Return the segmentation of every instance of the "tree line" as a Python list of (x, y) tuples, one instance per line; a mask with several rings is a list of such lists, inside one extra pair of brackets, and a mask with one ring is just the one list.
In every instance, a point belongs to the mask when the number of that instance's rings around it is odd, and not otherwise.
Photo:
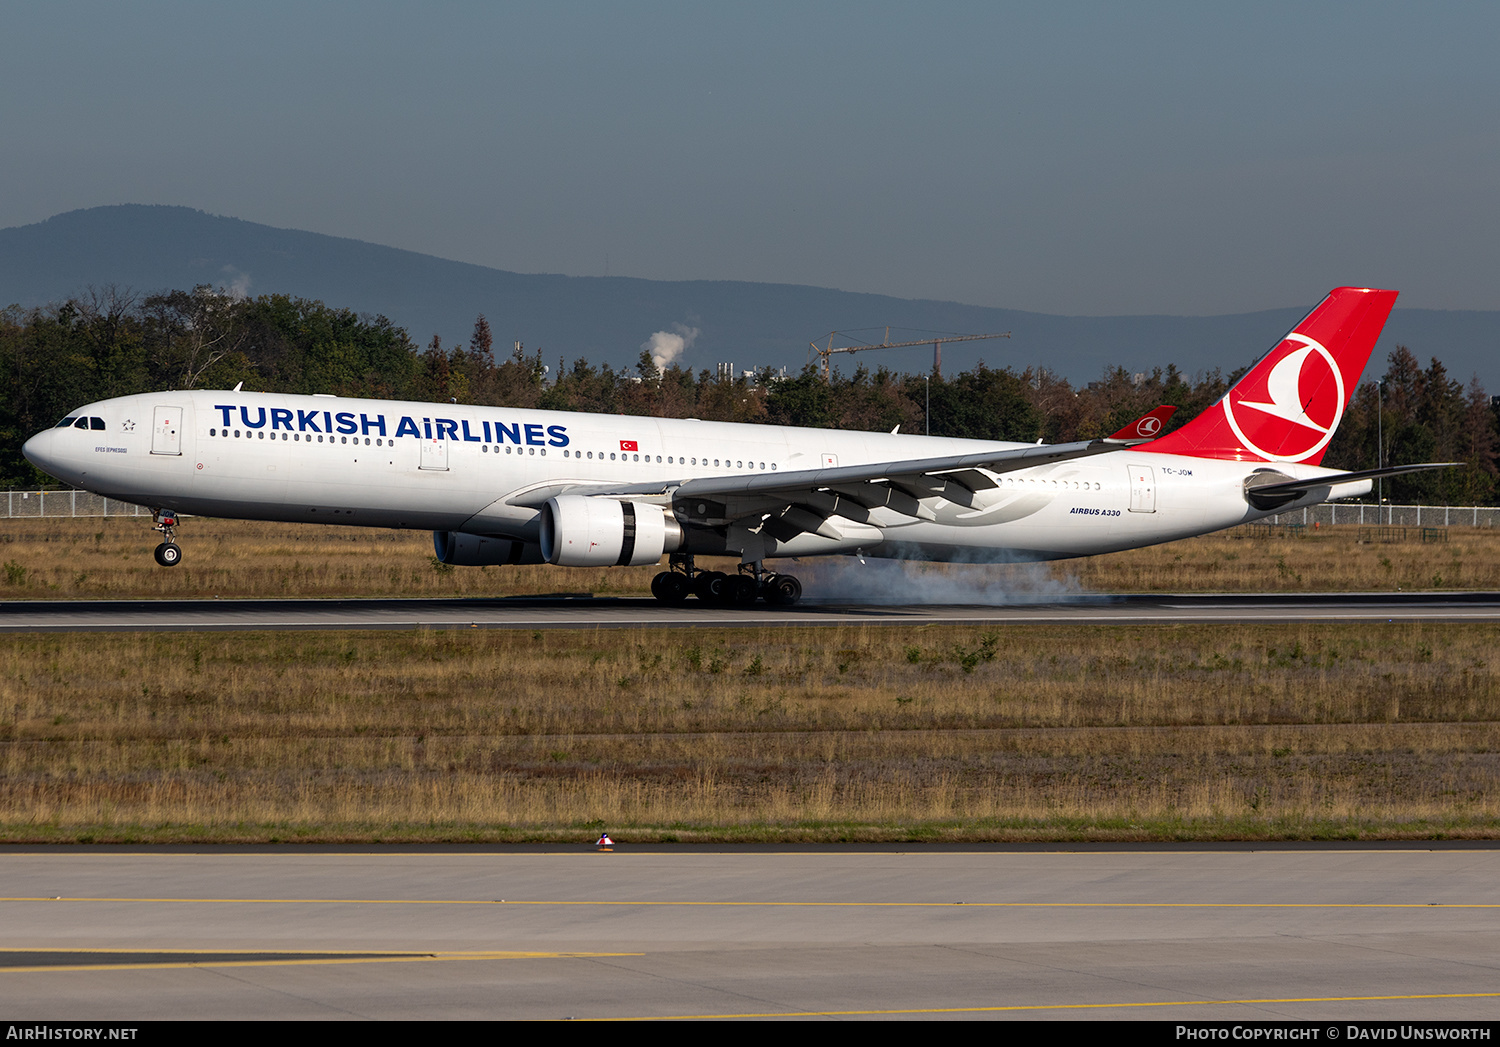
[[(151, 390), (244, 387), (258, 391), (366, 397), (876, 431), (893, 431), (990, 440), (1060, 442), (1105, 436), (1162, 402), (1179, 407), (1168, 429), (1180, 426), (1217, 401), (1241, 373), (1188, 375), (1173, 365), (1135, 376), (1118, 367), (1079, 387), (1045, 369), (977, 367), (959, 374), (901, 373), (882, 367), (824, 378), (812, 364), (797, 374), (727, 374), (672, 365), (659, 370), (645, 350), (633, 369), (558, 358), (555, 371), (518, 343), (497, 361), (491, 325), (479, 315), (468, 343), (446, 346), (436, 335), (422, 348), (392, 321), (285, 295), (238, 297), (206, 285), (145, 296), (106, 287), (40, 308), (0, 310), (0, 363), (12, 380), (0, 384), (0, 484), (33, 485), (47, 481), (19, 453), (24, 440), (86, 402)], [(1437, 504), (1496, 504), (1498, 416), (1477, 377), (1466, 384), (1450, 377), (1437, 357), (1424, 368), (1415, 354), (1398, 345), (1381, 378), (1361, 383), (1325, 456), (1325, 464), (1352, 470), (1404, 462), (1459, 461), (1464, 467), (1387, 481), (1391, 501)]]

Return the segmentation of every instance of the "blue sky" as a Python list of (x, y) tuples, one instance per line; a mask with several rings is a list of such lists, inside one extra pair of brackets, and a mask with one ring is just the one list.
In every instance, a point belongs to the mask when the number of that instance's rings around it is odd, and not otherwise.
[(57, 3), (8, 6), (6, 60), (0, 64), (0, 226), (22, 225), (74, 208), (125, 202), (179, 204), (265, 223), (363, 239), (517, 271), (786, 282), (1068, 314), (1221, 313), (1311, 304), (1335, 284), (1394, 286), (1411, 307), (1500, 309), (1500, 62), (1500, 4), (780, 4), (294, 4), (269, 1), (251, 5)]

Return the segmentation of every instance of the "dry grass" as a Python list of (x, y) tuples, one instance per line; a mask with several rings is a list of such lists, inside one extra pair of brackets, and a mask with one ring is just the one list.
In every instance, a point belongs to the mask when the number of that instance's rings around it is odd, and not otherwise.
[[(1493, 835), (1500, 826), (1500, 732), (1491, 625), (1266, 626), (956, 629), (864, 628), (730, 631), (197, 634), (0, 637), (0, 839), (580, 839), (604, 825), (628, 839), (1021, 839)], [(10, 521), (0, 534), (0, 593), (13, 598), (440, 596), (563, 592), (644, 593), (654, 569), (435, 568), (427, 534), (193, 519), (184, 526), (185, 564), (162, 570), (149, 557), (157, 536), (140, 520)], [(1500, 540), (1493, 531), (1453, 529), (1449, 544), (1358, 545), (1351, 527), (1293, 540), (1214, 536), (1036, 569), (1099, 591), (1387, 590), (1397, 588), (1500, 588)]]
[(1389, 544), (1358, 541), (1362, 528), (1340, 525), (1297, 537), (1253, 537), (1248, 528), (1131, 551), (1056, 564), (1053, 569), (1073, 575), (1086, 590), (1114, 592), (1178, 591), (1229, 592), (1291, 591), (1500, 590), (1500, 531), (1487, 528), (1451, 528), (1440, 531), (1449, 541), (1422, 543), (1420, 528), (1407, 528), (1408, 540)]
[(1000, 635), (976, 628), (585, 632), (242, 633), (0, 637), (0, 839), (583, 839), (602, 826), (627, 839), (1303, 838), (1325, 836), (1490, 836), (1500, 827), (1500, 685), (1492, 665), (1497, 631), (1491, 625), (1305, 625), (1176, 627), (1016, 627)]
[(150, 554), (161, 538), (144, 519), (116, 518), (88, 520), (10, 520), (0, 530), (0, 558), (7, 566), (0, 580), (0, 596), (32, 599), (208, 597), (306, 598), (403, 596), (410, 597), (511, 595), (577, 592), (646, 594), (655, 568), (580, 569), (547, 567), (452, 568), (436, 563), (431, 532), (199, 519), (188, 519), (178, 531), (185, 557), (177, 568), (159, 568)]
[[(143, 519), (114, 519), (10, 520), (0, 530), (0, 597), (23, 598), (470, 596), (581, 592), (641, 595), (647, 593), (655, 567), (582, 569), (539, 567), (448, 568), (434, 564), (430, 534), (324, 526), (190, 519), (179, 531), (186, 556), (178, 568), (158, 568), (150, 555), (159, 538)], [(1247, 539), (1235, 531), (1146, 549), (1045, 565), (1034, 572), (1093, 591), (1368, 591), (1403, 589), (1500, 589), (1500, 531), (1453, 527), (1449, 543), (1358, 544), (1358, 527), (1338, 527), (1301, 538)], [(959, 574), (971, 568), (945, 568)]]

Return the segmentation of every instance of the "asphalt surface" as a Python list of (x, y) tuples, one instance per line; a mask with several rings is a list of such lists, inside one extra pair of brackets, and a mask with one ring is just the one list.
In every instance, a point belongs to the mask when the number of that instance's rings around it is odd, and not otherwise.
[(1451, 592), (1447, 593), (1384, 593), (1085, 596), (1063, 600), (1002, 605), (883, 605), (804, 602), (792, 608), (708, 606), (691, 599), (682, 607), (666, 607), (649, 598), (597, 598), (584, 595), (482, 599), (0, 601), (0, 631), (197, 631), (263, 629), (360, 629), (730, 627), (773, 625), (1052, 623), (1154, 623), (1316, 621), (1500, 621), (1500, 593)]
[(634, 853), (624, 844), (613, 854), (454, 851), (83, 851), (64, 848), (0, 850), (0, 1007), (11, 1017), (55, 1020), (185, 1018), (639, 1018), (643, 1017), (1054, 1018), (1193, 1020), (1496, 1020), (1500, 1011), (1500, 849), (1340, 847), (963, 851), (679, 849)]

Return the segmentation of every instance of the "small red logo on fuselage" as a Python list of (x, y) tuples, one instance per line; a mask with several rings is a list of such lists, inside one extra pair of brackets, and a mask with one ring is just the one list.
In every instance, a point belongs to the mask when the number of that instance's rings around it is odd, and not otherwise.
[(638, 442), (631, 440), (620, 440), (620, 449), (623, 451), (638, 451)]

